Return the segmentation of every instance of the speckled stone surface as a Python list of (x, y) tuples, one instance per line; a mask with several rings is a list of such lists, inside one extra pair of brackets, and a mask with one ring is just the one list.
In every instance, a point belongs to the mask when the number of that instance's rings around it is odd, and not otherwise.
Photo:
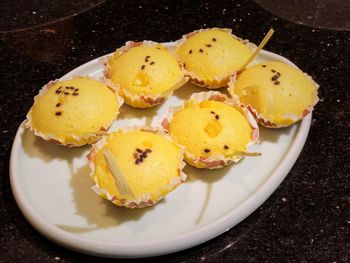
[[(182, 34), (204, 27), (229, 27), (238, 35), (257, 43), (271, 26), (276, 32), (266, 49), (285, 56), (311, 75), (320, 85), (320, 101), (315, 110), (309, 136), (300, 157), (287, 177), (274, 194), (258, 209), (244, 221), (220, 236), (199, 246), (178, 253), (156, 258), (164, 262), (243, 262), (247, 261), (266, 262), (350, 262), (350, 133), (349, 88), (350, 62), (349, 58), (350, 42), (350, 33), (345, 31), (334, 31), (303, 26), (279, 18), (269, 13), (252, 1), (186, 1), (178, 0), (171, 4), (164, 1), (107, 1), (85, 12), (62, 19), (46, 26), (4, 33), (0, 33), (0, 115), (1, 172), (0, 186), (0, 262), (85, 262), (92, 259), (98, 262), (118, 262), (123, 260), (98, 259), (67, 250), (49, 241), (34, 230), (24, 218), (14, 200), (9, 183), (9, 160), (11, 147), (17, 128), (23, 120), (41, 86), (51, 80), (59, 77), (85, 62), (110, 52), (128, 40), (152, 39), (159, 42), (179, 39)], [(32, 10), (26, 5), (26, 15), (44, 16), (50, 13), (43, 10)], [(23, 11), (19, 4), (18, 13)]]

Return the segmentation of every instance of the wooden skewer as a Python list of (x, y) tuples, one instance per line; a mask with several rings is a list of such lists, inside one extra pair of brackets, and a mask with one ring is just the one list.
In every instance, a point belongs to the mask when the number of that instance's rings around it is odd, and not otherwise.
[(259, 45), (255, 51), (247, 61), (238, 71), (239, 71), (243, 70), (246, 66), (254, 60), (260, 51), (267, 43), (272, 36), (274, 32), (275, 31), (271, 28), (260, 43)]
[(122, 173), (120, 168), (115, 158), (114, 158), (112, 153), (107, 149), (103, 150), (103, 155), (109, 169), (115, 178), (116, 184), (116, 186), (121, 195), (135, 199), (135, 195), (128, 184), (127, 181)]

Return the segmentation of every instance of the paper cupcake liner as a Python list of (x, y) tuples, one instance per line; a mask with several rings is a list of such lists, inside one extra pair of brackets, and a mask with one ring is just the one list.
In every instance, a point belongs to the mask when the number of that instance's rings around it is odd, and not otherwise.
[[(95, 132), (88, 133), (82, 134), (69, 134), (68, 138), (72, 138), (74, 142), (68, 142), (66, 138), (61, 138), (53, 134), (46, 134), (41, 132), (33, 127), (31, 115), (33, 105), (26, 116), (26, 119), (24, 123), (24, 127), (30, 129), (36, 136), (40, 137), (45, 140), (53, 143), (71, 148), (72, 147), (77, 147), (93, 143), (100, 139), (109, 129), (119, 113), (119, 110), (123, 103), (123, 100), (110, 86), (106, 85), (112, 90), (113, 90), (117, 100), (118, 106), (115, 116), (111, 121), (101, 126), (99, 130)], [(51, 81), (45, 85), (39, 90), (39, 94), (34, 97), (34, 105), (37, 101), (39, 97), (43, 96), (49, 89), (59, 82), (64, 81), (57, 79), (52, 81)], [(80, 76), (76, 76), (69, 79), (78, 78)], [(96, 80), (92, 78), (81, 76), (84, 78), (88, 78), (94, 80)]]
[[(175, 142), (169, 135), (165, 133), (161, 130), (145, 126), (136, 126), (127, 128), (116, 131), (124, 133), (131, 131), (137, 130), (153, 132), (162, 136), (168, 140), (181, 149), (179, 155), (178, 176), (173, 178), (168, 185), (161, 187), (157, 192), (153, 193), (144, 194), (133, 200), (127, 200), (127, 199), (111, 195), (107, 190), (101, 187), (97, 179), (96, 180), (94, 175), (95, 171), (95, 166), (93, 162), (94, 158), (99, 150), (101, 150), (107, 142), (107, 136), (104, 137), (99, 141), (92, 146), (92, 148), (87, 156), (87, 158), (91, 171), (90, 176), (95, 183), (92, 189), (95, 193), (106, 199), (110, 201), (114, 204), (120, 206), (124, 206), (128, 208), (141, 208), (151, 206), (161, 200), (168, 193), (175, 189), (177, 186), (186, 181), (187, 176), (182, 170), (186, 164), (183, 160), (184, 154), (185, 152), (184, 147)], [(150, 196), (158, 196), (158, 198), (154, 199)], [(165, 195), (161, 193), (166, 193)]]
[[(240, 111), (246, 118), (249, 124), (252, 129), (251, 137), (251, 141), (246, 145), (246, 149), (255, 144), (259, 143), (259, 128), (253, 116), (248, 109), (239, 107), (235, 105), (234, 101), (229, 99), (226, 95), (221, 93), (217, 91), (209, 91), (207, 92), (194, 93), (190, 98), (190, 101), (194, 101), (196, 103), (200, 103), (201, 101), (210, 100), (219, 101), (229, 105)], [(185, 159), (189, 164), (198, 168), (214, 169), (218, 169), (223, 167), (233, 162), (237, 162), (244, 156), (238, 155), (234, 155), (231, 157), (226, 157), (223, 155), (214, 155), (207, 158), (199, 157), (192, 154), (185, 148)], [(171, 107), (166, 114), (162, 117), (160, 121), (160, 125), (165, 132), (169, 133), (169, 125), (175, 113), (183, 109), (184, 105), (176, 107)]]
[[(220, 78), (215, 78), (210, 80), (206, 79), (207, 80), (203, 79), (197, 75), (193, 72), (190, 71), (184, 66), (186, 73), (189, 77), (190, 78), (190, 82), (198, 86), (210, 89), (217, 89), (227, 87), (230, 75)], [(257, 47), (256, 45), (252, 43), (245, 39), (240, 38), (233, 34), (232, 35), (232, 30), (228, 28), (219, 28), (213, 27), (215, 28), (211, 28), (196, 30), (190, 33), (183, 35), (182, 38), (175, 42), (176, 44), (176, 53), (177, 53), (181, 45), (189, 38), (194, 35), (198, 33), (207, 31), (212, 30), (218, 30), (226, 32), (230, 34), (237, 40), (246, 46), (254, 52)], [(178, 55), (178, 60), (181, 61), (181, 60)]]
[(229, 84), (228, 91), (235, 103), (241, 107), (249, 110), (260, 125), (269, 128), (278, 128), (287, 127), (303, 119), (307, 115), (313, 111), (314, 107), (317, 103), (319, 101), (318, 94), (319, 85), (313, 80), (311, 76), (303, 72), (309, 79), (314, 87), (316, 91), (313, 100), (312, 104), (303, 111), (301, 115), (289, 114), (285, 114), (281, 119), (289, 119), (293, 121), (293, 123), (289, 125), (276, 123), (271, 119), (266, 117), (261, 113), (260, 113), (250, 104), (246, 105), (240, 101), (239, 96), (235, 92), (235, 85), (237, 81), (237, 73), (233, 74), (230, 78)]
[(182, 64), (178, 63), (183, 73), (181, 78), (170, 88), (164, 92), (156, 95), (149, 94), (143, 93), (136, 94), (131, 92), (117, 84), (113, 82), (111, 78), (110, 67), (109, 62), (112, 58), (120, 56), (131, 48), (143, 45), (152, 47), (161, 46), (173, 54), (169, 49), (165, 47), (161, 44), (151, 41), (136, 42), (132, 41), (128, 41), (124, 46), (116, 50), (116, 51), (113, 55), (106, 58), (103, 62), (104, 67), (103, 76), (103, 81), (115, 89), (124, 99), (126, 104), (136, 108), (147, 108), (155, 106), (160, 104), (173, 94), (176, 89), (182, 86), (187, 82), (189, 78), (185, 75), (185, 71)]

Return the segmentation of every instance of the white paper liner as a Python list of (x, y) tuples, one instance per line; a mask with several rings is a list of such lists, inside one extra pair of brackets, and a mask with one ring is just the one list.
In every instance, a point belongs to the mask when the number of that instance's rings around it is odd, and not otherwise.
[[(246, 149), (255, 144), (259, 143), (259, 128), (253, 116), (248, 109), (239, 107), (235, 105), (234, 101), (229, 99), (226, 95), (221, 93), (217, 91), (210, 91), (206, 92), (194, 93), (190, 98), (190, 102), (191, 100), (196, 103), (200, 103), (201, 101), (210, 100), (219, 101), (229, 105), (240, 111), (246, 118), (249, 124), (252, 129), (251, 140), (246, 146)], [(234, 155), (229, 158), (222, 155), (214, 155), (207, 158), (198, 157), (192, 154), (186, 150), (185, 153), (186, 159), (190, 162), (188, 163), (192, 165), (199, 168), (214, 169), (218, 169), (223, 167), (233, 162), (237, 162), (244, 156), (240, 155)], [(183, 109), (184, 105), (177, 107), (171, 107), (166, 114), (162, 117), (160, 121), (160, 125), (165, 132), (169, 133), (169, 125), (175, 113)]]
[[(91, 144), (95, 142), (101, 138), (109, 129), (119, 114), (119, 110), (122, 105), (124, 101), (119, 95), (113, 88), (106, 84), (114, 93), (117, 99), (118, 107), (116, 111), (115, 116), (111, 121), (102, 125), (98, 131), (84, 134), (70, 134), (66, 137), (71, 137), (76, 142), (67, 142), (63, 139), (53, 134), (45, 134), (36, 129), (32, 125), (32, 117), (31, 119), (32, 106), (28, 113), (27, 112), (26, 119), (24, 125), (25, 128), (29, 128), (35, 135), (42, 138), (47, 141), (60, 145), (65, 146), (70, 148), (82, 146), (87, 144)], [(39, 97), (43, 96), (48, 90), (56, 84), (65, 80), (56, 79), (56, 80), (51, 81), (45, 85), (39, 90), (39, 94), (34, 97), (34, 105)], [(75, 78), (87, 78), (92, 80), (99, 81), (98, 80), (85, 76), (75, 76), (67, 80)]]
[[(120, 198), (116, 196), (112, 196), (107, 190), (102, 188), (99, 184), (98, 180), (94, 178), (95, 166), (93, 160), (97, 152), (102, 149), (107, 142), (107, 136), (105, 136), (95, 144), (92, 147), (87, 157), (88, 162), (91, 170), (90, 176), (95, 183), (95, 185), (91, 187), (94, 192), (110, 201), (114, 204), (120, 206), (124, 206), (128, 208), (141, 208), (153, 205), (159, 201), (165, 196), (160, 193), (164, 192), (168, 193), (176, 188), (177, 186), (186, 181), (187, 175), (182, 171), (186, 164), (183, 160), (184, 155), (185, 151), (184, 147), (175, 142), (169, 135), (158, 129), (145, 126), (134, 126), (114, 131), (125, 133), (136, 130), (147, 131), (163, 136), (165, 138), (181, 149), (179, 155), (179, 176), (172, 178), (169, 184), (160, 188), (158, 192), (154, 193), (144, 194), (133, 200), (128, 200), (124, 198)], [(150, 199), (152, 195), (158, 196), (158, 198), (154, 200)]]
[[(221, 78), (217, 77), (210, 81), (210, 83), (206, 83), (207, 80), (203, 80), (197, 75), (193, 72), (190, 71), (184, 67), (185, 70), (190, 79), (190, 82), (198, 86), (210, 89), (217, 89), (225, 87), (227, 87), (229, 79), (229, 78), (231, 74)], [(175, 42), (176, 44), (176, 53), (184, 42), (189, 38), (194, 35), (198, 33), (207, 31), (212, 30), (218, 30), (226, 32), (230, 34), (237, 40), (246, 46), (254, 52), (256, 50), (257, 46), (249, 41), (250, 40), (240, 38), (233, 34), (232, 35), (232, 30), (228, 28), (218, 28), (214, 27), (214, 28), (201, 29), (193, 31), (193, 32), (183, 35), (182, 38)], [(178, 56), (178, 60), (181, 61), (181, 59), (179, 55)], [(233, 75), (236, 72), (232, 72)]]
[(141, 93), (138, 94), (132, 93), (126, 88), (121, 87), (119, 84), (113, 82), (111, 78), (110, 68), (109, 61), (115, 54), (119, 57), (130, 49), (139, 46), (143, 45), (153, 47), (157, 46), (161, 46), (165, 49), (169, 51), (169, 53), (174, 54), (168, 48), (159, 43), (154, 42), (144, 40), (146, 41), (138, 42), (130, 41), (126, 42), (124, 46), (118, 49), (110, 56), (103, 60), (103, 66), (104, 64), (103, 78), (104, 82), (115, 89), (125, 100), (125, 103), (133, 107), (140, 108), (147, 108), (155, 106), (160, 104), (173, 94), (174, 91), (184, 85), (188, 81), (189, 77), (185, 76), (185, 71), (183, 67), (182, 63), (178, 62), (179, 65), (182, 72), (181, 78), (170, 88), (162, 93), (154, 95), (151, 94)]
[[(240, 101), (239, 96), (235, 92), (235, 85), (237, 81), (237, 73), (233, 74), (230, 78), (228, 90), (229, 93), (232, 97), (236, 104), (243, 108), (247, 108), (253, 115), (259, 124), (265, 127), (270, 128), (278, 128), (287, 127), (303, 119), (307, 115), (312, 112), (315, 106), (319, 100), (318, 96), (318, 92), (319, 86), (307, 73), (303, 72), (303, 74), (307, 76), (311, 82), (315, 89), (315, 93), (312, 104), (307, 108), (299, 115), (291, 114), (291, 113), (283, 115), (282, 119), (288, 119), (293, 121), (290, 125), (284, 124), (275, 123), (272, 119), (266, 117), (261, 113), (260, 113), (250, 104), (246, 105)], [(300, 70), (299, 68), (295, 67), (296, 68)]]

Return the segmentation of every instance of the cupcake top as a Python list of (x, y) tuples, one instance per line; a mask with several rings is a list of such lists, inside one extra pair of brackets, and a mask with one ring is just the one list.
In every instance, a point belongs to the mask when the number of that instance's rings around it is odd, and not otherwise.
[(193, 96), (203, 98), (198, 100), (192, 99), (187, 101), (181, 109), (175, 110), (171, 117), (162, 123), (174, 140), (186, 148), (186, 161), (190, 164), (199, 168), (219, 168), (233, 161), (238, 161), (244, 155), (249, 145), (257, 141), (258, 137), (257, 126), (253, 119), (249, 120), (245, 115), (242, 110), (227, 103), (227, 97), (220, 93), (217, 92), (213, 93), (198, 93)]
[(59, 144), (70, 146), (77, 146), (95, 142), (110, 126), (118, 114), (122, 101), (113, 90), (101, 82), (85, 77), (76, 77), (68, 80), (56, 81), (51, 82), (45, 86), (35, 98), (34, 103), (27, 115), (27, 121), (26, 126), (35, 132), (35, 134), (47, 140), (51, 140)]
[(228, 78), (246, 62), (252, 54), (252, 50), (248, 46), (246, 42), (231, 34), (231, 30), (215, 28), (213, 29), (199, 30), (184, 36), (177, 48), (177, 53), (184, 64), (185, 69), (189, 72), (192, 80), (210, 88), (219, 88), (223, 86), (227, 86)]
[(259, 120), (262, 125), (273, 127), (279, 127), (288, 126), (303, 118), (307, 114), (312, 111), (313, 107), (318, 101), (317, 92), (318, 85), (306, 74), (298, 69), (281, 62), (271, 62), (260, 63), (245, 70), (235, 79), (231, 80), (229, 91), (233, 96), (241, 105), (250, 107)]
[[(130, 208), (149, 206), (155, 203), (176, 187), (176, 186), (187, 178), (181, 171), (184, 165), (182, 161), (183, 157), (183, 149), (168, 137), (160, 134), (152, 130), (138, 130), (124, 131), (120, 130), (111, 134), (102, 141), (95, 145), (88, 157), (92, 165), (92, 177), (96, 184), (93, 189), (98, 193), (115, 204), (121, 206), (126, 206)], [(111, 162), (116, 164), (119, 168), (121, 174), (118, 179), (111, 169)], [(117, 184), (121, 178), (127, 186), (127, 191), (125, 191)]]
[(172, 54), (163, 45), (148, 41), (138, 43), (134, 42), (127, 42), (126, 46), (119, 48), (108, 61), (107, 66), (107, 78), (116, 86), (128, 105), (134, 106), (131, 100), (136, 99), (147, 101), (147, 97), (153, 98), (154, 100), (160, 97), (163, 98), (169, 96), (173, 90), (179, 87), (179, 82), (183, 84), (184, 75), (180, 65)]

